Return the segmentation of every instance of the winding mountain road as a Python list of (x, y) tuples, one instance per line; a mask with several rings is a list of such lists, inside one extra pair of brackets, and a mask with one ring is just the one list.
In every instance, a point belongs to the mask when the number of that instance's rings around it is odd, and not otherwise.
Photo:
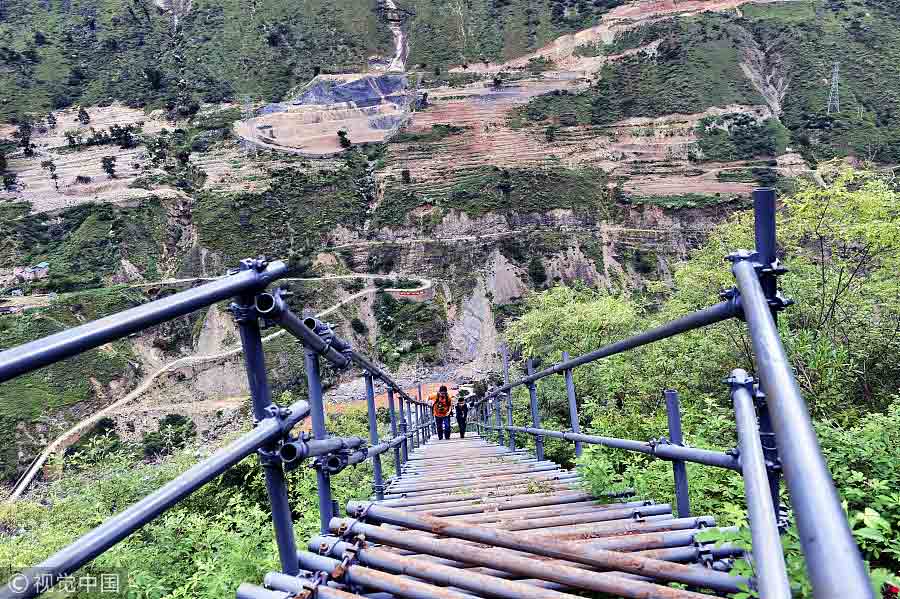
[[(230, 358), (242, 353), (242, 348), (237, 346), (220, 353), (179, 358), (156, 370), (142, 381), (140, 385), (125, 396), (77, 423), (49, 444), (38, 456), (17, 482), (12, 491), (3, 503), (14, 503), (24, 492), (50, 457), (60, 449), (74, 435), (86, 429), (106, 416), (117, 412), (146, 393), (160, 376), (184, 367), (199, 365)], [(378, 287), (372, 286), (347, 297), (328, 308), (316, 314), (316, 318), (324, 318), (343, 307), (377, 291)], [(311, 278), (295, 278), (282, 280), (309, 281), (344, 279), (362, 279), (391, 278), (378, 275), (363, 274), (340, 275)], [(431, 280), (418, 277), (407, 277), (418, 280), (423, 284), (419, 287), (402, 291), (421, 291), (429, 289), (432, 285)], [(262, 342), (266, 343), (283, 335), (287, 331), (283, 329), (263, 337)], [(196, 278), (157, 282), (155, 283), (194, 282), (201, 280), (213, 280), (206, 278)], [(387, 292), (395, 289), (387, 288)]]

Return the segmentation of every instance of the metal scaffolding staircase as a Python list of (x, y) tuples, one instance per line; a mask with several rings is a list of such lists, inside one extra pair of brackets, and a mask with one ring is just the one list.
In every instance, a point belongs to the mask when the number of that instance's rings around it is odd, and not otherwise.
[[(402, 474), (388, 485), (382, 501), (349, 503), (347, 518), (334, 517), (329, 524), (329, 534), (310, 538), (308, 550), (297, 553), (302, 571), (295, 576), (271, 571), (262, 586), (243, 584), (238, 591), (238, 599), (289, 599), (307, 596), (355, 598), (372, 597), (464, 598), (479, 597), (573, 599), (583, 592), (602, 592), (629, 597), (702, 598), (739, 592), (749, 581), (722, 572), (730, 567), (727, 560), (742, 553), (732, 545), (716, 547), (697, 542), (696, 535), (716, 522), (710, 517), (675, 518), (670, 505), (631, 499), (632, 491), (598, 497), (585, 491), (578, 474), (537, 458), (529, 452), (496, 445), (473, 433), (463, 440), (455, 433), (449, 441), (432, 438), (411, 453)], [(668, 579), (689, 585), (687, 590), (663, 586)], [(717, 595), (692, 590), (702, 588)]]

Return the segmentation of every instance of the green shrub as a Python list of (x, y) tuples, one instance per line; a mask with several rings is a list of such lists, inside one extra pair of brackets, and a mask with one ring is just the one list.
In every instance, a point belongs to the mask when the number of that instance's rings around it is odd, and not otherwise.
[(369, 330), (364, 322), (358, 318), (354, 317), (351, 321), (351, 329), (359, 335), (368, 335)]
[(144, 456), (153, 458), (170, 453), (174, 450), (182, 448), (196, 436), (196, 426), (190, 418), (177, 414), (167, 414), (159, 423), (157, 431), (145, 433), (142, 442)]

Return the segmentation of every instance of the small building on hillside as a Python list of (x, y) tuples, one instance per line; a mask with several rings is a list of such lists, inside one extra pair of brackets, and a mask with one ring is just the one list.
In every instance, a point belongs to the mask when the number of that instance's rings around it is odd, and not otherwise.
[(26, 281), (44, 279), (49, 276), (49, 263), (45, 261), (46, 262), (41, 262), (34, 266), (24, 267), (16, 267), (12, 270), (14, 275), (17, 280)]

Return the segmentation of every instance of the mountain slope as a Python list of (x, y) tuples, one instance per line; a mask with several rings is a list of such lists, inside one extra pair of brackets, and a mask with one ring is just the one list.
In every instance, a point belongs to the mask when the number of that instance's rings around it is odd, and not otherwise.
[(257, 2), (194, 0), (186, 13), (176, 18), (150, 0), (77, 0), (47, 3), (36, 0), (9, 0), (0, 9), (0, 122), (19, 118), (25, 112), (41, 112), (78, 103), (93, 105), (117, 100), (133, 106), (168, 106), (183, 112), (195, 110), (197, 101), (218, 102), (246, 95), (266, 99), (279, 99), (289, 88), (312, 77), (316, 69), (331, 71), (362, 68), (370, 54), (390, 51), (391, 34), (374, 9), (374, 2), (347, 0), (305, 0), (298, 2), (263, 0)]

